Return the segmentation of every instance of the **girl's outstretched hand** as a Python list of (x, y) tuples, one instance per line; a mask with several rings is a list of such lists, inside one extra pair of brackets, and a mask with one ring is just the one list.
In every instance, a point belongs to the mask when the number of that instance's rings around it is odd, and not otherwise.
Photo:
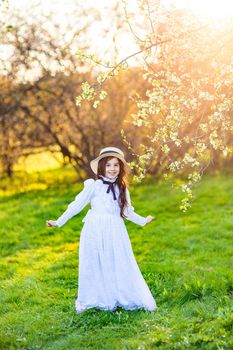
[(146, 217), (147, 223), (148, 223), (155, 219), (153, 216), (150, 215)]
[(46, 223), (48, 227), (56, 227), (57, 225), (56, 226), (56, 221), (52, 220), (47, 220)]

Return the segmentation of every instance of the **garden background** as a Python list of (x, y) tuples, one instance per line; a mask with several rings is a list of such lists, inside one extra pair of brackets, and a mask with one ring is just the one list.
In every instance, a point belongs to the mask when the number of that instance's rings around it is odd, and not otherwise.
[[(227, 1), (190, 1), (185, 4), (181, 1), (101, 1), (97, 4), (93, 1), (19, 1), (1, 1), (0, 56), (0, 266), (0, 349), (52, 349), (128, 349), (233, 349), (232, 324), (232, 287), (233, 175), (232, 100), (233, 64), (232, 25), (233, 9)], [(82, 220), (88, 207), (61, 228), (46, 228), (46, 220), (57, 219), (82, 188), (84, 179), (94, 176), (88, 163), (99, 154), (100, 148), (114, 146), (122, 149), (131, 167), (129, 176), (131, 198), (136, 212), (144, 216), (153, 215), (156, 219), (142, 228), (125, 220), (134, 253), (140, 269), (158, 305), (158, 309), (151, 313), (145, 310), (127, 311), (120, 308), (113, 312), (92, 309), (76, 315), (74, 305), (78, 287), (78, 251)]]

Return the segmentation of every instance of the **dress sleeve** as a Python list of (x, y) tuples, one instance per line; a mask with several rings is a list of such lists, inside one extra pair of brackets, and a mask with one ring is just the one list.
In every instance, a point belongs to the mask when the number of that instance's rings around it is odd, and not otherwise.
[(56, 221), (56, 226), (60, 227), (64, 225), (67, 221), (80, 212), (81, 212), (84, 207), (89, 203), (95, 187), (95, 180), (93, 179), (88, 179), (84, 181), (84, 187), (82, 191), (76, 195), (75, 200), (69, 204), (66, 210)]
[(147, 222), (145, 217), (141, 216), (135, 212), (134, 213), (134, 208), (131, 204), (130, 194), (128, 188), (126, 188), (126, 197), (128, 204), (124, 210), (124, 214), (126, 217), (126, 219), (131, 221), (139, 225), (144, 226)]

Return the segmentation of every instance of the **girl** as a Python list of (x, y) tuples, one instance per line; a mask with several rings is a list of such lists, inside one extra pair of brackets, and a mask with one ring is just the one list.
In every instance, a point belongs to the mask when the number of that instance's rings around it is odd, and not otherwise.
[(158, 307), (140, 271), (134, 256), (126, 227), (123, 218), (143, 226), (152, 221), (154, 217), (150, 215), (145, 218), (135, 213), (131, 204), (129, 191), (126, 185), (126, 175), (130, 168), (125, 160), (123, 151), (115, 147), (106, 147), (100, 151), (99, 156), (90, 162), (91, 168), (96, 175), (96, 180), (91, 178), (84, 181), (84, 188), (68, 206), (66, 210), (56, 221), (52, 220), (47, 220), (47, 226), (54, 226), (61, 227), (71, 218), (78, 213), (90, 202), (91, 208), (83, 220), (84, 224), (80, 235), (79, 258), (78, 295), (75, 304), (76, 313), (95, 307), (104, 310), (114, 311), (118, 306), (128, 310), (132, 310), (141, 308), (152, 311)]

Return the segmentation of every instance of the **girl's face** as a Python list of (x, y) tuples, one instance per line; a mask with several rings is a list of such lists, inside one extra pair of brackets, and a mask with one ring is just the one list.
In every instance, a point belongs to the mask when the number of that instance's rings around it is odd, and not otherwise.
[(118, 158), (113, 158), (109, 160), (108, 160), (106, 164), (105, 171), (105, 177), (110, 178), (110, 179), (115, 177), (119, 174), (120, 170), (120, 166)]

